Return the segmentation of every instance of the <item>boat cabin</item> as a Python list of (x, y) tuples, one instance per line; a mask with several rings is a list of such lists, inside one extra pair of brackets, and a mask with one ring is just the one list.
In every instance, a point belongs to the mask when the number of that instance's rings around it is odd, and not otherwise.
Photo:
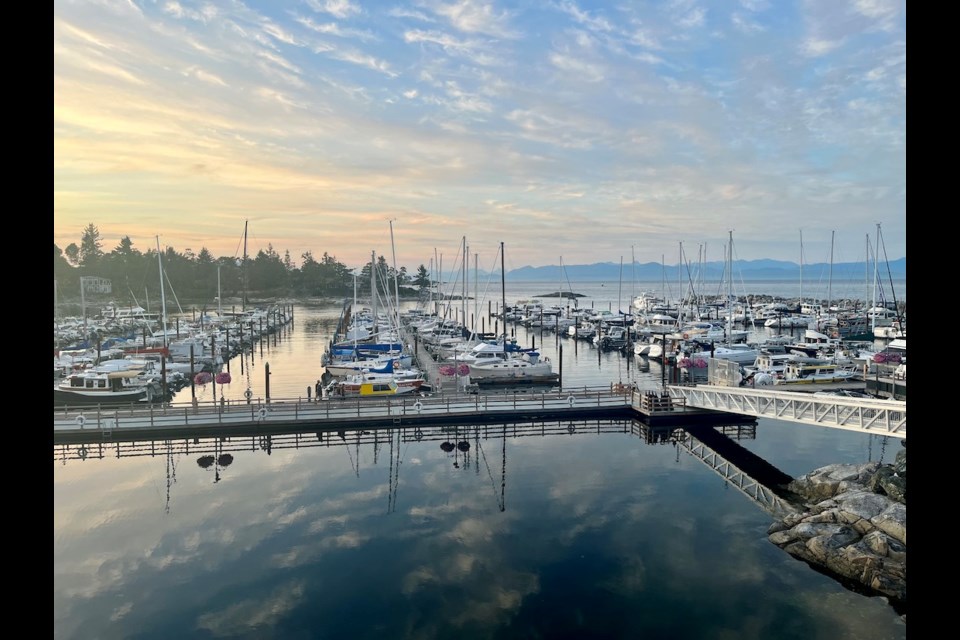
[(810, 383), (823, 383), (840, 382), (851, 379), (855, 374), (852, 370), (846, 369), (831, 363), (817, 363), (798, 361), (791, 361), (786, 363), (783, 374), (783, 378), (777, 380), (777, 384)]

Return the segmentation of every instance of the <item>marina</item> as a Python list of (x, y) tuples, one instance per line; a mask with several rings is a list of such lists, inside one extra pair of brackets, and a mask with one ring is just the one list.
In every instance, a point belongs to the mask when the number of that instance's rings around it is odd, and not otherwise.
[[(636, 356), (632, 349), (606, 350), (596, 343), (564, 337), (539, 326), (508, 325), (506, 345), (536, 350), (551, 363), (555, 378), (541, 384), (512, 381), (483, 385), (471, 379), (468, 359), (428, 351), (420, 332), (401, 331), (396, 339), (424, 380), (422, 391), (381, 397), (316, 396), (321, 361), (338, 332), (347, 304), (290, 305), (286, 322), (225, 361), (220, 373), (230, 372), (229, 382), (217, 382), (217, 372), (178, 389), (167, 402), (54, 408), (54, 458), (58, 477), (92, 491), (101, 468), (112, 476), (139, 468), (151, 475), (148, 498), (134, 484), (108, 489), (129, 505), (111, 529), (149, 523), (166, 539), (194, 529), (192, 513), (203, 513), (201, 528), (219, 529), (222, 521), (246, 537), (254, 526), (229, 514), (253, 510), (251, 499), (281, 514), (307, 547), (316, 536), (296, 524), (295, 512), (309, 513), (318, 527), (343, 529), (345, 537), (320, 536), (322, 540), (352, 540), (352, 531), (396, 550), (377, 562), (389, 584), (399, 585), (423, 562), (403, 539), (403, 531), (418, 531), (447, 564), (458, 554), (511, 552), (505, 571), (531, 563), (530, 571), (548, 576), (534, 549), (517, 539), (506, 547), (475, 540), (448, 548), (446, 536), (428, 533), (431, 522), (450, 532), (477, 522), (497, 530), (507, 521), (541, 540), (552, 540), (550, 530), (619, 522), (636, 509), (652, 508), (671, 517), (627, 516), (629, 531), (611, 523), (597, 531), (599, 546), (614, 549), (643, 527), (642, 543), (668, 549), (679, 534), (670, 523), (684, 516), (709, 527), (732, 550), (740, 533), (717, 531), (711, 523), (733, 515), (763, 531), (769, 517), (796, 509), (796, 497), (782, 490), (783, 481), (818, 464), (805, 451), (818, 452), (820, 463), (883, 457), (883, 449), (906, 438), (905, 404), (862, 398), (816, 396), (815, 392), (864, 390), (865, 379), (791, 386), (740, 386), (739, 364), (710, 360), (702, 380), (691, 380), (676, 363)], [(879, 626), (889, 611), (800, 564), (775, 562), (762, 571), (816, 587), (856, 610), (870, 610)], [(766, 588), (761, 595), (737, 581), (737, 596), (788, 607), (788, 591)], [(352, 567), (369, 567), (370, 542), (337, 551)], [(718, 562), (756, 563), (771, 545), (764, 538), (750, 544), (752, 559), (720, 555)], [(341, 582), (353, 595), (333, 606), (348, 607), (371, 582), (360, 578)], [(576, 503), (547, 495), (562, 486), (575, 486)], [(595, 571), (576, 565), (582, 580), (603, 579), (602, 561)], [(572, 552), (595, 558), (598, 548), (582, 539)], [(894, 375), (894, 364), (870, 368), (875, 381)], [(731, 588), (705, 585), (696, 591), (712, 599)], [(371, 496), (380, 515), (370, 515), (370, 505), (347, 497), (358, 493)], [(324, 555), (309, 563), (310, 572), (331, 570)], [(288, 545), (270, 534), (263, 543), (280, 552)], [(732, 386), (711, 386), (711, 374), (730, 377)], [(693, 474), (697, 489), (667, 480)], [(498, 306), (493, 304), (485, 325), (496, 328)], [(389, 600), (394, 616), (402, 616), (407, 604)], [(200, 543), (209, 555), (220, 545), (210, 540)], [(211, 511), (196, 503), (213, 499), (219, 505)], [(566, 515), (550, 506), (558, 500), (571, 512)], [(716, 493), (714, 481), (736, 491)], [(671, 593), (659, 579), (651, 578), (662, 593)], [(707, 503), (691, 496), (691, 490), (709, 496)], [(656, 486), (652, 495), (637, 486)], [(147, 531), (125, 535), (151, 538)], [(573, 470), (581, 481), (570, 485)], [(196, 568), (175, 570), (196, 575)]]

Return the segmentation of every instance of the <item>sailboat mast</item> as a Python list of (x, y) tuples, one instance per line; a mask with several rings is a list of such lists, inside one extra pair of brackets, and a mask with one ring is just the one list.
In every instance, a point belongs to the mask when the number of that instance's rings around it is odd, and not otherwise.
[[(437, 287), (437, 299), (435, 311), (439, 317), (439, 306), (442, 299), (443, 280), (442, 263), (442, 254), (439, 255), (435, 247), (435, 254), (436, 258), (438, 282)], [(446, 308), (445, 306), (444, 317), (446, 317)]]
[[(479, 318), (479, 309), (478, 305), (479, 299), (478, 276), (478, 254), (474, 252), (474, 310), (473, 314), (474, 318)], [(475, 326), (474, 331), (475, 333)]]
[(864, 306), (866, 307), (870, 301), (870, 280), (869, 276), (870, 254), (870, 245), (869, 234), (866, 234), (865, 239), (865, 291)]
[(245, 312), (248, 299), (247, 294), (247, 268), (248, 250), (247, 246), (248, 226), (248, 221), (245, 221), (244, 236), (244, 245), (242, 269), (242, 282), (243, 286), (242, 309)]
[(622, 276), (623, 258), (621, 255), (620, 260), (619, 280), (618, 287), (618, 314), (623, 315), (622, 306)]
[(396, 323), (399, 327), (399, 302), (398, 279), (398, 274), (396, 262), (394, 239), (392, 220), (390, 222), (390, 229), (391, 245), (394, 274), (395, 303), (396, 313)]
[(377, 271), (375, 251), (371, 251), (371, 293), (372, 327), (373, 333), (377, 333), (378, 329), (377, 322), (378, 322), (377, 301), (376, 276), (376, 269)]
[(167, 324), (165, 300), (163, 271), (159, 241), (159, 237), (156, 235), (156, 239), (158, 258), (158, 262), (160, 278), (161, 308), (163, 343), (165, 349), (167, 346)]
[(503, 346), (504, 354), (506, 357), (507, 347), (507, 320), (506, 307), (505, 284), (504, 248), (504, 244), (501, 240), (500, 246), (501, 260), (501, 279), (502, 301), (502, 311), (504, 334)]
[(827, 311), (828, 315), (830, 310), (832, 299), (832, 281), (833, 261), (834, 243), (835, 231), (831, 231), (830, 267), (828, 283), (828, 290)]
[(682, 240), (679, 244), (678, 269), (678, 295), (679, 297), (677, 305), (678, 313), (678, 320), (682, 315), (681, 305), (684, 299), (685, 294), (682, 293), (683, 289), (682, 282), (682, 271), (683, 257)]
[(728, 311), (727, 328), (725, 337), (729, 340), (731, 334), (733, 322), (732, 273), (732, 253), (733, 249), (732, 230), (729, 233), (728, 261), (727, 284), (727, 305)]
[(876, 307), (876, 296), (878, 276), (879, 245), (880, 227), (880, 222), (875, 225), (877, 229), (875, 242), (876, 244), (876, 249), (874, 252), (874, 266), (873, 289), (873, 296), (871, 329), (874, 330), (876, 326), (876, 318), (877, 314)]
[(803, 297), (803, 251), (802, 228), (800, 231), (800, 288), (799, 301), (802, 313)]
[(354, 296), (353, 306), (351, 312), (351, 331), (353, 335), (353, 357), (358, 360), (356, 347), (357, 345), (357, 338), (358, 326), (356, 322), (357, 302), (357, 276), (355, 272), (353, 275), (353, 284)]

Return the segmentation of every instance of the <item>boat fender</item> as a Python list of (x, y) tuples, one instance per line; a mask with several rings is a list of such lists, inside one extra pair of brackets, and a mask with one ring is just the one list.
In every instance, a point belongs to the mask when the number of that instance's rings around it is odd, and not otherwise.
[(413, 407), (418, 413), (422, 410), (423, 406), (421, 400), (420, 402), (419, 400), (414, 403)]
[(568, 403), (571, 407), (575, 404), (575, 400), (574, 396), (570, 395), (567, 399)]
[(257, 414), (260, 420), (262, 420), (266, 417), (267, 411), (265, 407), (261, 407), (258, 411)]
[(251, 389), (247, 388), (244, 393), (244, 397), (248, 400), (250, 400), (251, 399), (253, 394), (252, 393)]
[(82, 428), (83, 428), (86, 422), (86, 420), (85, 416), (81, 414), (77, 416), (75, 420), (76, 424)]

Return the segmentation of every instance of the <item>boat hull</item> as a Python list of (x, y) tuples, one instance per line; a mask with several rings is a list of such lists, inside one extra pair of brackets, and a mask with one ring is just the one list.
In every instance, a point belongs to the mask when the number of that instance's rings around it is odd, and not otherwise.
[(97, 392), (87, 393), (61, 390), (54, 388), (54, 404), (55, 408), (67, 406), (93, 406), (116, 407), (149, 402), (148, 388), (133, 391), (113, 392)]

